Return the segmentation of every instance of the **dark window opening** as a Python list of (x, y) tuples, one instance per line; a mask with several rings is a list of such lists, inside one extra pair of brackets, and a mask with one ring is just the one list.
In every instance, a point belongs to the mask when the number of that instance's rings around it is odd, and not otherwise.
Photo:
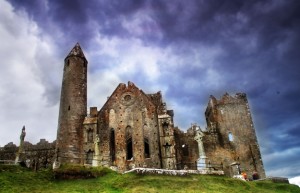
[(147, 138), (145, 138), (144, 141), (144, 150), (145, 158), (150, 158), (150, 151), (149, 142)]
[(184, 144), (183, 146), (182, 144), (182, 148), (183, 156), (189, 156), (189, 152), (188, 145)]
[(127, 140), (126, 147), (127, 151), (127, 155), (126, 156), (127, 160), (132, 160), (133, 159), (133, 155), (132, 142), (132, 138), (130, 138)]
[(68, 106), (68, 110), (70, 110), (70, 106)]
[(87, 141), (89, 142), (93, 142), (93, 130), (91, 129), (89, 129), (87, 133)]
[(165, 122), (161, 125), (163, 125), (163, 129), (166, 130), (168, 129), (168, 124), (169, 123)]
[(67, 66), (69, 66), (70, 62), (68, 58), (67, 62)]
[(112, 162), (115, 161), (115, 133), (113, 128), (110, 133), (110, 153)]
[(93, 153), (90, 149), (87, 153), (86, 162), (88, 164), (92, 164), (93, 158)]

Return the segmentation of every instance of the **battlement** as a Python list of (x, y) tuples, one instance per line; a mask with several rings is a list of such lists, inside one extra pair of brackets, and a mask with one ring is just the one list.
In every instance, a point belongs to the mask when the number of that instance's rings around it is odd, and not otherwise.
[(219, 100), (217, 99), (212, 95), (210, 95), (210, 97), (205, 114), (207, 114), (213, 107), (221, 105), (230, 104), (244, 104), (248, 103), (247, 97), (245, 93), (237, 93), (233, 96), (232, 96), (227, 93), (225, 93)]

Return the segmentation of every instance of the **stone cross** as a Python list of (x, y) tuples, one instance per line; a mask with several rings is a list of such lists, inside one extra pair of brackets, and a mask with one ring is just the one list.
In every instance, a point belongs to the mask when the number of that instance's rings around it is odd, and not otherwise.
[(23, 147), (24, 141), (26, 134), (25, 130), (25, 126), (24, 125), (21, 131), (20, 139), (20, 143), (18, 151), (16, 155), (15, 164), (18, 164), (21, 153), (23, 153)]

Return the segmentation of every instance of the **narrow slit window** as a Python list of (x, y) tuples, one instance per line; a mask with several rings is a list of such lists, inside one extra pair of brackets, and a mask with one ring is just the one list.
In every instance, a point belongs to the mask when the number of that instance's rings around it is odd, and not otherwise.
[(110, 136), (110, 153), (112, 162), (115, 161), (115, 133), (114, 129), (111, 129)]
[(130, 138), (127, 140), (126, 147), (127, 151), (127, 155), (126, 156), (127, 160), (132, 160), (133, 158), (133, 153), (132, 142), (132, 138)]
[(145, 138), (144, 141), (144, 148), (145, 158), (150, 158), (150, 151), (149, 142), (147, 138)]
[(229, 132), (228, 137), (229, 141), (232, 142), (233, 140), (233, 136), (231, 132)]

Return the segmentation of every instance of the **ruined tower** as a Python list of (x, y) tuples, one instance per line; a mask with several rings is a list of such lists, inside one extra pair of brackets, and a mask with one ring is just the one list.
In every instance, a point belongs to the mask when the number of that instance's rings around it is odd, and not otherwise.
[(73, 163), (78, 164), (83, 163), (83, 134), (82, 125), (87, 112), (87, 61), (78, 42), (65, 59), (61, 93), (57, 135), (56, 146), (56, 162), (61, 163)]
[(224, 170), (227, 175), (232, 176), (245, 171), (250, 177), (256, 171), (262, 179), (265, 177), (265, 173), (258, 143), (252, 120), (251, 113), (246, 95), (243, 93), (237, 93), (234, 97), (226, 93), (219, 101), (215, 97), (211, 96), (208, 106), (205, 113), (209, 134), (206, 138), (206, 146), (205, 151), (207, 152), (209, 161), (216, 163), (222, 163), (224, 167)]

